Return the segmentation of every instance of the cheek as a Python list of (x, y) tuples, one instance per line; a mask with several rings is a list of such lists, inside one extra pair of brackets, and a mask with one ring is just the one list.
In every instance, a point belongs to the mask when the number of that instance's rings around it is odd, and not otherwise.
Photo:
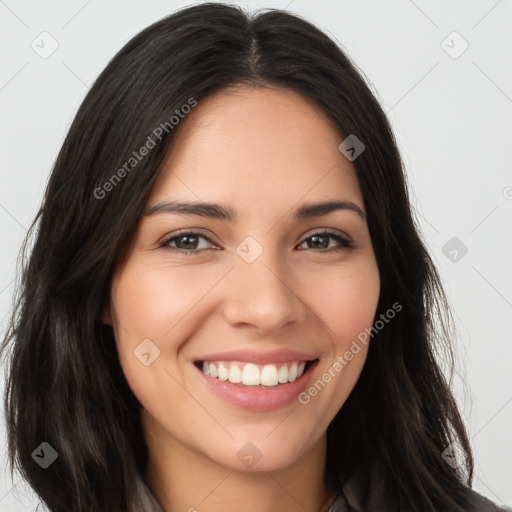
[[(191, 324), (197, 325), (196, 316), (203, 306), (201, 301), (218, 280), (219, 276), (196, 271), (152, 265), (135, 259), (126, 265), (112, 283), (112, 300), (115, 318), (115, 337), (120, 363), (126, 378), (132, 390), (144, 407), (157, 413), (158, 400), (154, 390), (165, 389), (175, 397), (181, 397), (182, 393), (181, 387), (170, 376), (166, 370), (181, 380), (176, 360), (176, 353), (191, 334), (190, 328)], [(150, 362), (146, 367), (141, 356), (148, 351)]]
[(125, 268), (117, 280), (113, 283), (112, 292), (112, 297), (118, 322), (125, 329), (120, 329), (121, 339), (131, 344), (146, 338), (155, 339), (162, 343), (166, 339), (170, 340), (174, 337), (172, 332), (179, 328), (181, 322), (199, 303), (204, 295), (215, 284), (215, 280), (197, 271), (192, 277), (190, 271), (181, 271), (177, 268), (170, 271), (157, 266), (145, 265), (134, 265)]
[[(128, 262), (112, 283), (112, 301), (117, 324), (114, 329), (117, 348), (121, 366), (130, 386), (141, 402), (154, 395), (154, 389), (172, 389), (179, 396), (180, 388), (170, 376), (171, 374), (181, 381), (182, 375), (182, 368), (179, 363), (179, 355), (187, 345), (187, 341), (201, 323), (201, 318), (214, 307), (208, 300), (212, 291), (227, 271), (223, 268), (196, 268), (174, 266), (164, 263), (150, 263), (134, 257), (132, 261)], [(146, 367), (142, 355), (150, 351), (150, 363)]]
[[(224, 274), (221, 268), (218, 272), (204, 271), (197, 266), (192, 273), (190, 268), (170, 268), (148, 264), (138, 264), (136, 260), (124, 267), (122, 272), (113, 282), (112, 295), (118, 327), (116, 337), (120, 358), (129, 361), (135, 348), (145, 339), (152, 340), (161, 352), (176, 348), (173, 343), (178, 344), (190, 334), (187, 330), (192, 318), (200, 313), (204, 315), (205, 298)], [(372, 323), (378, 301), (380, 281), (376, 264), (372, 257), (352, 265), (342, 266), (336, 270), (309, 273), (307, 280), (301, 283), (299, 277), (296, 285), (305, 301), (327, 328), (337, 345), (336, 352), (342, 350), (362, 331)]]
[(380, 292), (380, 280), (375, 258), (370, 258), (350, 265), (339, 266), (336, 271), (324, 276), (317, 275), (315, 281), (316, 286), (309, 289), (309, 303), (315, 305), (314, 311), (323, 325), (323, 330), (330, 338), (330, 344), (311, 384), (298, 398), (310, 418), (315, 418), (315, 432), (319, 435), (326, 430), (329, 424), (345, 402), (355, 385), (365, 364), (369, 341), (365, 330), (372, 326), (376, 311)]
[(336, 352), (343, 350), (366, 328), (371, 326), (376, 312), (380, 291), (380, 282), (377, 265), (373, 259), (348, 267), (342, 267), (336, 272), (331, 272), (315, 280), (316, 285), (308, 294), (310, 304), (314, 305), (315, 311), (326, 327), (336, 345)]

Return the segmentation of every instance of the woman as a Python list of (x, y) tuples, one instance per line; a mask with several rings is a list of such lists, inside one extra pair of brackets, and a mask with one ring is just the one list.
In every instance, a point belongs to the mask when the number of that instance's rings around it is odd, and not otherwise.
[(40, 222), (3, 350), (12, 347), (5, 402), (11, 467), (17, 461), (26, 479), (51, 511), (302, 511), (461, 511), (500, 510), (470, 488), (474, 464), (464, 424), (435, 356), (450, 351), (449, 317), (439, 277), (413, 223), (400, 157), (386, 117), (359, 73), (335, 43), (308, 22), (276, 9), (251, 18), (238, 8), (212, 3), (183, 9), (142, 31), (115, 56), (91, 89), (78, 112), (53, 169), (42, 206), (31, 228)]

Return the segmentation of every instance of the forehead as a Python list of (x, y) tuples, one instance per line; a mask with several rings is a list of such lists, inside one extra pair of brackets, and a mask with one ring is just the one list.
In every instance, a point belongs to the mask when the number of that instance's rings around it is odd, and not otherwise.
[(249, 206), (254, 210), (258, 205), (275, 206), (293, 205), (303, 199), (313, 200), (339, 197), (357, 202), (363, 207), (361, 193), (354, 167), (337, 149), (343, 136), (323, 111), (312, 101), (291, 90), (285, 89), (241, 87), (228, 89), (202, 100), (180, 123), (150, 197), (150, 203), (171, 198), (237, 203), (241, 212)]

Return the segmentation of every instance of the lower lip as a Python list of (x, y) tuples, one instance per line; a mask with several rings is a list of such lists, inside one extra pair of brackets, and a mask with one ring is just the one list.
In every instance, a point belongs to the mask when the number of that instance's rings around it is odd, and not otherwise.
[(241, 386), (206, 375), (202, 370), (193, 365), (200, 373), (204, 381), (214, 393), (226, 401), (238, 407), (254, 411), (270, 411), (279, 409), (292, 403), (298, 399), (298, 395), (306, 389), (313, 369), (317, 366), (318, 361), (316, 359), (302, 375), (293, 382), (265, 388), (245, 386)]

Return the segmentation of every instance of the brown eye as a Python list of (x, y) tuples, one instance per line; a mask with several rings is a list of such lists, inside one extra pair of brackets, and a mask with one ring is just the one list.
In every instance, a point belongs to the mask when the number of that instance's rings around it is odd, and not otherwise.
[(198, 233), (190, 232), (184, 232), (177, 235), (175, 235), (167, 239), (160, 244), (160, 248), (161, 247), (180, 252), (189, 253), (198, 252), (201, 250), (207, 249), (207, 247), (198, 248), (200, 238), (207, 241), (207, 242), (212, 243), (210, 239), (205, 236)]
[[(350, 240), (339, 235), (340, 234), (329, 232), (320, 232), (309, 236), (300, 244), (308, 243), (308, 249), (321, 249), (317, 252), (319, 252), (343, 249), (354, 248), (353, 242)], [(339, 244), (337, 248), (331, 246), (330, 248), (330, 243), (329, 239), (333, 239)]]

